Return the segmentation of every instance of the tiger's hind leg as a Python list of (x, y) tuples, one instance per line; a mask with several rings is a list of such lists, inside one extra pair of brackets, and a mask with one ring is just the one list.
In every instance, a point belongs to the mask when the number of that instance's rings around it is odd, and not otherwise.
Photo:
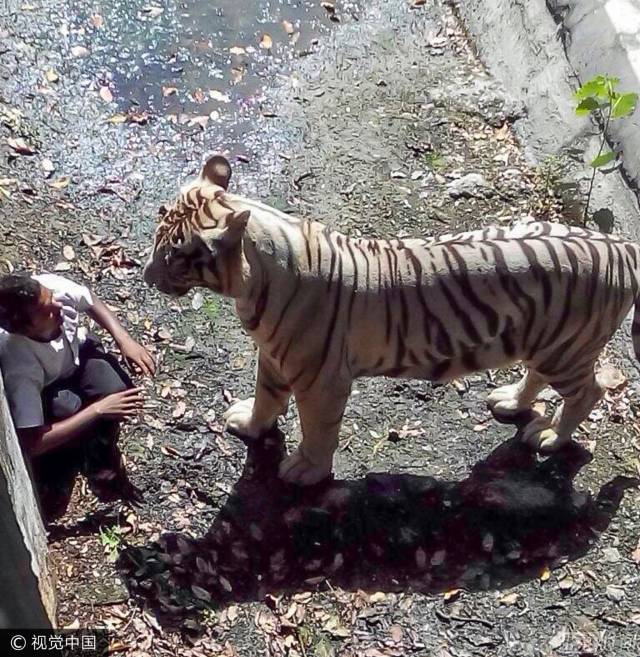
[(591, 411), (603, 395), (603, 390), (596, 378), (593, 363), (587, 368), (583, 369), (582, 373), (574, 374), (568, 379), (550, 379), (549, 384), (563, 397), (563, 402), (556, 412), (552, 420), (545, 418), (538, 418), (525, 427), (523, 434), (523, 440), (540, 452), (552, 452), (559, 449), (570, 441), (572, 434), (589, 415)]
[(516, 416), (529, 411), (537, 395), (547, 384), (546, 379), (532, 369), (528, 368), (526, 373), (519, 382), (497, 388), (490, 393), (487, 398), (488, 406), (496, 418), (503, 421), (513, 420)]
[(301, 485), (312, 485), (328, 477), (332, 470), (334, 453), (338, 445), (339, 430), (350, 391), (350, 386), (345, 392), (339, 385), (336, 390), (322, 389), (310, 390), (300, 397), (296, 397), (303, 437), (299, 447), (283, 460), (280, 466), (279, 475), (284, 481)]
[(235, 403), (224, 413), (225, 429), (235, 434), (255, 438), (264, 433), (275, 426), (278, 416), (286, 413), (288, 403), (291, 393), (289, 386), (269, 361), (259, 354), (258, 363), (255, 396)]

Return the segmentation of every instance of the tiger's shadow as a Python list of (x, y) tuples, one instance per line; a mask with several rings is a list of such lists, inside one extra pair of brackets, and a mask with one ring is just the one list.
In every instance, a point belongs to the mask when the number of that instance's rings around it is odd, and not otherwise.
[(539, 576), (543, 568), (579, 558), (587, 552), (614, 517), (625, 490), (639, 481), (619, 476), (603, 486), (596, 497), (574, 488), (573, 479), (592, 456), (575, 443), (542, 461), (514, 437), (475, 465), (467, 478), (459, 482), (441, 481), (428, 476), (372, 474), (357, 480), (330, 480), (306, 489), (286, 485), (277, 478), (277, 466), (285, 449), (282, 433), (273, 431), (268, 437), (248, 443), (248, 454), (244, 471), (208, 533), (198, 540), (171, 532), (147, 547), (127, 547), (121, 554), (117, 566), (133, 597), (153, 608), (162, 624), (173, 628), (205, 606), (221, 607), (232, 601), (262, 600), (267, 593), (290, 593), (316, 589), (326, 582), (348, 590), (441, 592), (457, 588), (472, 590), (502, 589)]

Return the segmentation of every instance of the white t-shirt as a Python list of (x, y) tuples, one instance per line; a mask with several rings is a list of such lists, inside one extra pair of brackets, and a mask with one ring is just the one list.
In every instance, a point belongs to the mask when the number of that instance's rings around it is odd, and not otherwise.
[(79, 347), (86, 337), (86, 331), (79, 327), (79, 313), (87, 311), (94, 303), (88, 288), (55, 274), (33, 275), (39, 283), (53, 292), (54, 299), (62, 303), (63, 324), (60, 337), (48, 342), (40, 342), (21, 335), (8, 333), (0, 329), (0, 363), (11, 412), (16, 428), (38, 427), (44, 424), (44, 418), (42, 402), (42, 392), (44, 388), (54, 382), (71, 376), (79, 364)]

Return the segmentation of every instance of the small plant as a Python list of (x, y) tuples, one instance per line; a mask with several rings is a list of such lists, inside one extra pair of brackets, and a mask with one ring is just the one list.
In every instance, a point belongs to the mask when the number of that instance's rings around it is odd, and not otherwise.
[(575, 110), (578, 116), (592, 115), (597, 121), (600, 131), (600, 146), (597, 154), (590, 164), (593, 169), (584, 210), (583, 218), (586, 223), (588, 215), (588, 210), (595, 177), (596, 171), (616, 159), (618, 153), (613, 150), (605, 150), (607, 132), (611, 121), (630, 116), (635, 111), (638, 99), (638, 94), (633, 92), (618, 92), (614, 90), (620, 82), (618, 78), (602, 75), (598, 75), (585, 83), (573, 94), (577, 104)]
[(120, 527), (104, 528), (100, 527), (99, 532), (100, 541), (104, 548), (105, 553), (109, 562), (115, 562), (117, 559), (119, 551), (123, 543), (123, 539)]
[(442, 154), (438, 150), (433, 150), (423, 155), (424, 163), (431, 171), (436, 172), (441, 171), (445, 166), (445, 160)]
[(215, 298), (209, 298), (203, 303), (202, 309), (205, 314), (211, 323), (215, 322), (218, 317), (220, 313), (220, 308), (219, 301)]

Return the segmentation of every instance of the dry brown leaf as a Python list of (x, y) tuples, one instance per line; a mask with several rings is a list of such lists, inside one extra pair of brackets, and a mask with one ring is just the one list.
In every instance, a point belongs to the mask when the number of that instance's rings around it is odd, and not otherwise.
[(192, 95), (195, 102), (200, 103), (201, 103), (205, 102), (206, 98), (205, 94), (202, 89), (199, 88), (194, 91)]
[(426, 0), (412, 0), (412, 8), (423, 6), (426, 4)]
[(246, 54), (246, 52), (245, 48), (237, 46), (234, 46), (229, 49), (230, 53), (236, 55), (241, 55)]
[(24, 155), (33, 155), (36, 151), (30, 146), (21, 138), (8, 138), (7, 143), (13, 150), (19, 154)]
[(269, 50), (271, 49), (273, 45), (273, 41), (270, 35), (265, 33), (261, 37), (260, 44), (259, 44), (261, 48)]
[(169, 456), (176, 458), (177, 458), (181, 456), (179, 452), (175, 449), (172, 447), (168, 445), (163, 445), (159, 448), (164, 455)]
[(113, 101), (113, 95), (110, 89), (106, 86), (102, 86), (99, 91), (100, 96), (104, 101), (109, 103)]
[(104, 22), (104, 21), (103, 17), (99, 14), (94, 14), (90, 16), (89, 20), (92, 25), (97, 28), (101, 28), (103, 26)]
[(461, 593), (461, 589), (451, 589), (453, 590), (446, 591), (443, 596), (444, 602), (448, 603), (453, 602), (459, 598)]
[(291, 36), (295, 31), (295, 29), (292, 23), (286, 20), (283, 20), (282, 23), (284, 29), (287, 35)]
[(544, 582), (549, 580), (550, 576), (551, 576), (551, 572), (547, 566), (545, 566), (542, 570), (539, 576), (540, 581)]
[(178, 89), (175, 87), (167, 86), (163, 86), (162, 89), (162, 93), (163, 97), (167, 97), (172, 95), (177, 94)]

